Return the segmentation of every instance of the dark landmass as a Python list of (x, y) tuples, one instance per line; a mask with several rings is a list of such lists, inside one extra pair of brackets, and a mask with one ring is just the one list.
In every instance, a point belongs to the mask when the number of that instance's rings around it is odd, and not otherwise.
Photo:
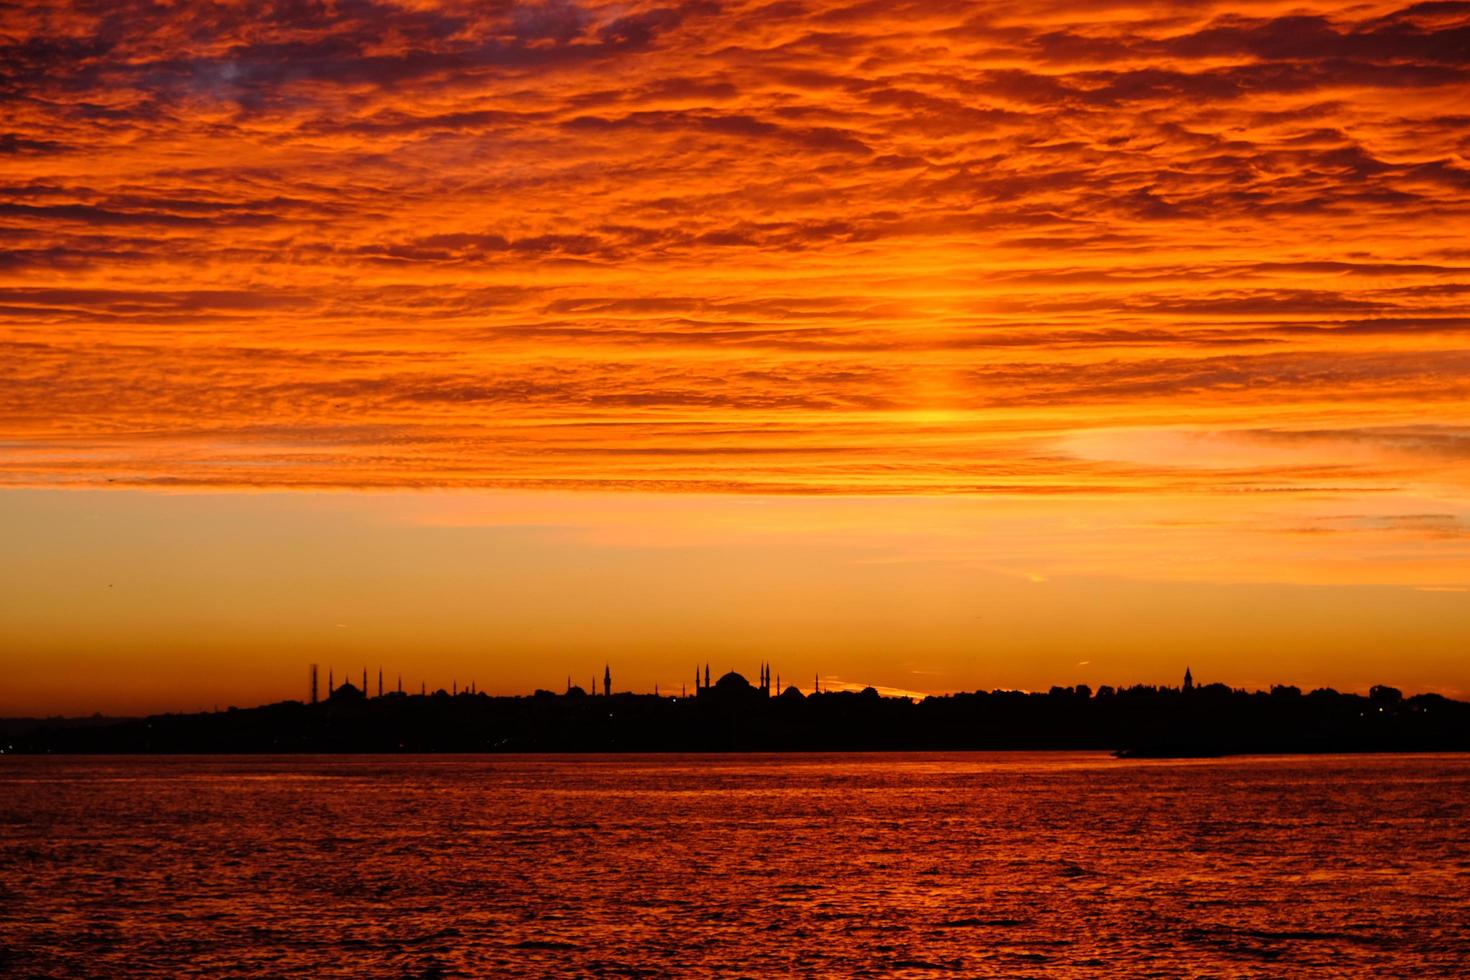
[(21, 753), (656, 752), (1081, 749), (1110, 750), (1129, 757), (1200, 757), (1253, 753), (1470, 751), (1470, 704), (1427, 693), (1405, 698), (1397, 689), (1375, 686), (1368, 696), (1279, 686), (1268, 692), (1246, 692), (1215, 684), (1198, 687), (1054, 688), (1046, 694), (1006, 691), (963, 693), (915, 700), (881, 696), (874, 690), (804, 695), (792, 687), (777, 695), (732, 673), (688, 698), (635, 694), (587, 695), (581, 688), (516, 697), (494, 697), (479, 693), (365, 696), (349, 683), (318, 704), (290, 701), (253, 708), (193, 714), (167, 714), (132, 720), (54, 719), (1, 728), (0, 750)]
[(139, 720), (131, 717), (118, 717), (104, 716), (99, 713), (88, 716), (82, 716), (67, 718), (61, 716), (0, 718), (0, 748), (6, 742), (18, 736), (28, 736), (44, 729), (96, 727), (111, 726)]

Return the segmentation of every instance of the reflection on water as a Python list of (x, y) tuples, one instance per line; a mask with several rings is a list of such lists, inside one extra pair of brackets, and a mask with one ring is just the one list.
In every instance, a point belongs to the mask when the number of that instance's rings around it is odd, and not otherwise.
[(349, 976), (838, 974), (855, 976), (1340, 975), (1463, 974), (1470, 970), (1470, 757), (1344, 757), (1124, 763), (1093, 754), (999, 755), (865, 755), (861, 756), (0, 759), (0, 973), (103, 976), (204, 974)]

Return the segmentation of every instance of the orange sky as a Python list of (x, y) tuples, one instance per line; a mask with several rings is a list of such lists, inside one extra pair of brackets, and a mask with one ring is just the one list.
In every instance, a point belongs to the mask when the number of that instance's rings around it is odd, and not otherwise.
[(1470, 28), (1463, 4), (795, 3), (143, 4), (120, 0), (0, 11), (0, 521), (0, 712), (155, 709), (298, 696), (306, 661), (385, 664), (436, 685), (472, 675), (491, 691), (559, 685), (615, 656), (628, 687), (676, 684), (706, 657), (751, 671), (764, 656), (798, 677), (907, 690), (1174, 680), (1187, 659), (1204, 679), (1470, 691)]

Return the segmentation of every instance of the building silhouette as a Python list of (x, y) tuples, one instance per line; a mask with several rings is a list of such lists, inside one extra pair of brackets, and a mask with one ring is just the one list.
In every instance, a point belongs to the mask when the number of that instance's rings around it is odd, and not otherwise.
[(877, 689), (821, 691), (818, 672), (810, 697), (793, 685), (769, 691), (777, 676), (770, 663), (760, 663), (755, 684), (733, 669), (706, 686), (700, 669), (698, 692), (687, 702), (625, 691), (611, 701), (610, 663), (604, 668), (604, 703), (586, 699), (591, 692), (569, 683), (565, 699), (540, 690), (530, 697), (483, 695), (453, 699), (443, 689), (426, 698), (371, 697), (354, 680), (336, 686), (333, 669), (315, 707), (292, 700), (252, 708), (118, 720), (116, 724), (47, 724), (11, 737), (22, 752), (487, 751), (694, 751), (1022, 749), (1107, 749), (1134, 757), (1199, 757), (1262, 752), (1470, 752), (1470, 704), (1431, 694), (1408, 695), (1385, 685), (1374, 686), (1366, 695), (1278, 685), (1267, 691), (1233, 690), (1222, 683), (1198, 684), (1189, 667), (1182, 686), (1152, 684), (1055, 687), (1048, 691), (981, 690), (923, 697), (883, 697)]
[(741, 674), (732, 670), (723, 675), (711, 685), (701, 688), (697, 693), (698, 699), (703, 702), (715, 704), (732, 705), (741, 704), (748, 705), (766, 698), (768, 693), (761, 686), (752, 684)]
[(355, 686), (349, 681), (345, 681), (342, 685), (329, 693), (329, 702), (340, 704), (366, 701), (366, 693)]

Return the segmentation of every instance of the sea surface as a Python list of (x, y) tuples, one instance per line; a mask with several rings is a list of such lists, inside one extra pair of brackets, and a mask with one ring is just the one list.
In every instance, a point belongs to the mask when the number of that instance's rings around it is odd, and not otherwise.
[(8, 976), (544, 976), (1389, 977), (1470, 975), (1470, 756), (1275, 757), (1193, 761), (1122, 761), (1094, 753), (965, 754), (743, 756), (0, 758), (0, 974)]

